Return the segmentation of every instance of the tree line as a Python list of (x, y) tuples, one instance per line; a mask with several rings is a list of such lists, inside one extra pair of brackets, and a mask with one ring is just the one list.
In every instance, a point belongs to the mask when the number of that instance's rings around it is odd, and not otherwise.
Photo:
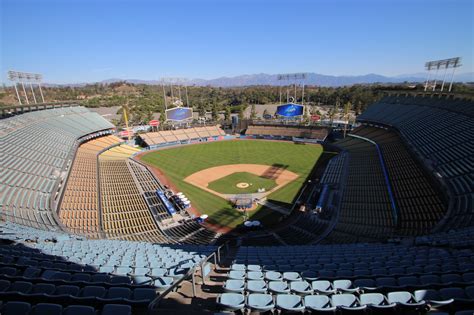
[[(64, 86), (44, 87), (43, 91), (47, 102), (55, 102), (69, 100), (77, 100), (87, 107), (106, 107), (119, 106), (128, 108), (129, 121), (134, 124), (145, 123), (152, 119), (154, 113), (164, 113), (165, 107), (165, 101), (168, 108), (175, 106), (176, 102), (180, 99), (184, 106), (190, 106), (202, 116), (206, 113), (211, 113), (212, 117), (217, 118), (222, 112), (227, 120), (231, 113), (238, 113), (242, 117), (244, 109), (255, 104), (273, 104), (286, 103), (289, 97), (296, 103), (308, 105), (331, 106), (342, 108), (346, 111), (351, 110), (358, 114), (364, 111), (367, 106), (381, 98), (385, 90), (407, 90), (407, 84), (393, 85), (356, 85), (344, 87), (333, 87), (305, 86), (303, 95), (302, 87), (298, 86), (295, 93), (295, 86), (260, 86), (232, 87), (228, 88), (205, 86), (170, 86), (137, 84), (121, 81), (122, 82), (88, 84), (83, 86)], [(15, 93), (13, 87), (8, 87), (2, 92), (4, 96), (10, 96), (9, 100), (14, 100)], [(471, 90), (473, 89), (457, 83), (454, 87), (455, 91)], [(423, 90), (423, 86), (420, 84), (410, 88), (416, 90)], [(118, 114), (121, 114), (122, 109), (118, 109)], [(255, 116), (254, 109), (250, 115)], [(2, 97), (0, 104), (4, 102)]]

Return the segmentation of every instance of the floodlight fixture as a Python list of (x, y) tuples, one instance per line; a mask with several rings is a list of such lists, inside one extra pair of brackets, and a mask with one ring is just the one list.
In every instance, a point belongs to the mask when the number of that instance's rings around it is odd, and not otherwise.
[(170, 86), (171, 96), (172, 100), (174, 98), (173, 85), (177, 85), (178, 89), (178, 93), (179, 99), (183, 104), (181, 94), (181, 86), (184, 86), (185, 90), (186, 103), (186, 107), (189, 107), (189, 100), (187, 86), (188, 79), (179, 77), (164, 77), (160, 79), (163, 90), (165, 106), (165, 109), (167, 109), (166, 93), (165, 86), (168, 85)]
[[(285, 74), (278, 74), (277, 76), (277, 80), (280, 81), (291, 81), (294, 83), (289, 83), (294, 85), (294, 97), (296, 101), (297, 87), (297, 82), (301, 80), (302, 86), (302, 105), (304, 105), (304, 89), (305, 81), (307, 77), (307, 73), (289, 73)], [(281, 92), (281, 84), (279, 84), (280, 105), (282, 103), (281, 100), (282, 95)], [(287, 103), (289, 100), (289, 91), (287, 87)]]
[(16, 71), (10, 70), (8, 73), (8, 79), (14, 83), (14, 87), (20, 106), (22, 103), (19, 91), (17, 85), (20, 84), (22, 88), (26, 102), (26, 104), (29, 104), (29, 100), (26, 91), (25, 87), (25, 83), (30, 85), (31, 93), (33, 97), (34, 103), (37, 104), (37, 101), (33, 85), (37, 85), (40, 92), (42, 102), (45, 103), (41, 85), (43, 77), (41, 74)]
[(456, 68), (461, 67), (461, 57), (456, 57), (452, 58), (444, 59), (441, 60), (429, 61), (425, 63), (425, 67), (428, 72), (428, 76), (425, 82), (425, 92), (428, 88), (430, 86), (431, 76), (432, 71), (435, 71), (435, 73), (432, 85), (432, 91), (435, 91), (436, 87), (437, 80), (437, 76), (440, 69), (444, 69), (444, 73), (441, 88), (441, 92), (443, 92), (446, 81), (446, 77), (448, 69), (453, 68), (449, 87), (448, 92), (451, 92), (452, 88), (453, 81)]

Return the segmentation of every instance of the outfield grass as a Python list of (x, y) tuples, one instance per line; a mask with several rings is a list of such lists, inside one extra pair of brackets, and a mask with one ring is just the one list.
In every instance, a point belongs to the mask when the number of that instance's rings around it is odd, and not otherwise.
[[(238, 194), (255, 193), (259, 191), (257, 190), (263, 188), (267, 191), (270, 190), (276, 186), (275, 180), (261, 177), (257, 175), (246, 172), (237, 172), (214, 181), (209, 183), (208, 188), (222, 194)], [(239, 188), (235, 186), (239, 183), (247, 183), (251, 185), (246, 188)]]
[[(269, 195), (268, 199), (283, 204), (290, 204), (293, 200), (322, 152), (322, 146), (316, 145), (295, 144), (290, 142), (281, 142), (254, 140), (243, 140), (241, 141), (224, 141), (185, 146), (151, 152), (142, 156), (142, 161), (158, 168), (174, 183), (177, 188), (188, 196), (194, 207), (202, 213), (208, 214), (211, 222), (231, 227), (235, 227), (243, 222), (242, 214), (231, 207), (228, 201), (221, 198), (183, 181), (188, 176), (198, 171), (216, 166), (231, 164), (256, 164), (269, 165), (280, 164), (288, 170), (300, 175), (296, 180), (288, 184)], [(272, 222), (277, 215), (268, 209), (257, 208), (251, 218), (265, 221), (267, 216), (273, 216), (267, 221)]]

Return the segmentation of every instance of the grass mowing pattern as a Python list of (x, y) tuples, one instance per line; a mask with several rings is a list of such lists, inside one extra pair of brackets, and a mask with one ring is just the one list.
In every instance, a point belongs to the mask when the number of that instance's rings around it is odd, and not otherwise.
[[(283, 204), (290, 204), (300, 188), (322, 152), (322, 146), (316, 145), (295, 144), (290, 142), (281, 142), (250, 140), (240, 140), (238, 141), (224, 141), (185, 146), (151, 152), (142, 156), (142, 161), (158, 168), (175, 184), (177, 188), (188, 196), (194, 207), (202, 213), (208, 214), (211, 222), (233, 228), (243, 222), (242, 214), (231, 207), (228, 201), (221, 198), (183, 181), (188, 176), (198, 171), (216, 166), (231, 164), (255, 164), (270, 165), (277, 164), (284, 165), (288, 170), (300, 175), (296, 180), (288, 184), (269, 195), (267, 199)], [(274, 217), (268, 221), (273, 221), (277, 216), (273, 210), (259, 207), (251, 214), (251, 219), (262, 220), (264, 224), (267, 216)]]
[[(276, 186), (275, 180), (270, 179), (261, 177), (257, 175), (246, 172), (237, 172), (222, 178), (209, 183), (208, 188), (215, 191), (219, 193), (228, 194), (236, 194), (253, 193), (257, 193), (259, 188), (265, 188), (266, 191), (270, 190)], [(235, 186), (241, 182), (250, 184), (250, 186), (246, 188), (239, 188)]]

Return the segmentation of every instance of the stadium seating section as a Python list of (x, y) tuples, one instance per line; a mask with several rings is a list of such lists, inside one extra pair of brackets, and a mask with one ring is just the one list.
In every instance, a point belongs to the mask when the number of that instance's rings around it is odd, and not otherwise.
[(67, 175), (71, 162), (74, 158), (74, 151), (78, 144), (80, 139), (101, 131), (108, 130), (115, 127), (97, 114), (93, 113), (82, 107), (70, 107), (31, 112), (5, 119), (0, 120), (0, 149), (2, 153), (2, 172), (1, 176), (2, 188), (1, 204), (2, 208), (2, 215), (12, 221), (28, 226), (43, 228), (49, 228), (58, 226), (58, 220), (53, 208), (58, 196), (57, 191), (59, 185)]
[(450, 201), (448, 215), (441, 228), (446, 229), (468, 226), (474, 224), (474, 195), (473, 191), (474, 183), (474, 145), (473, 141), (474, 119), (474, 106), (472, 100), (456, 99), (435, 96), (429, 97), (399, 96), (392, 96), (385, 98), (369, 107), (358, 119), (362, 122), (377, 124), (394, 127), (410, 147), (431, 170), (438, 175), (444, 189), (448, 190)]
[(59, 216), (61, 221), (71, 232), (98, 237), (100, 229), (98, 190), (98, 177), (97, 170), (98, 168), (97, 157), (99, 153), (109, 147), (121, 143), (120, 139), (114, 136), (106, 136), (91, 140), (79, 146), (68, 180), (59, 211)]
[(447, 314), (466, 309), (472, 309), (474, 302), (474, 254), (472, 247), (460, 249), (392, 244), (373, 243), (369, 244), (359, 244), (268, 247), (240, 247), (222, 285), (223, 293), (218, 296), (217, 302), (223, 310), (236, 311), (245, 309), (253, 311), (287, 311), (330, 312), (355, 312), (371, 314), (423, 314), (430, 310)]
[(292, 126), (265, 125), (264, 125), (249, 125), (246, 131), (246, 135), (263, 136), (270, 136), (288, 138), (292, 138), (294, 137), (299, 138), (314, 139), (324, 141), (328, 135), (328, 131), (326, 128), (316, 127)]
[(217, 126), (208, 126), (204, 127), (196, 127), (185, 129), (162, 131), (155, 132), (151, 132), (140, 134), (141, 139), (149, 146), (171, 144), (185, 142), (189, 141), (202, 139), (206, 139), (210, 137), (215, 137), (224, 136), (225, 134), (223, 130)]
[(348, 154), (348, 163), (347, 178), (343, 192), (339, 213), (338, 221), (334, 230), (329, 236), (329, 242), (348, 241), (354, 241), (354, 238), (364, 241), (385, 238), (392, 235), (396, 226), (393, 217), (393, 211), (384, 176), (376, 148), (372, 143), (356, 138), (348, 137), (338, 143)]
[[(3, 306), (2, 314), (20, 314), (16, 307), (44, 308), (47, 303), (52, 309), (39, 314), (62, 314), (53, 310), (74, 305), (87, 306), (95, 310), (102, 310), (103, 314), (109, 304), (120, 305), (129, 311), (144, 308), (163, 291), (171, 287), (208, 256), (214, 252), (216, 248), (212, 246), (202, 246), (184, 245), (177, 248), (144, 242), (117, 241), (111, 240), (89, 240), (55, 232), (46, 232), (10, 223), (2, 223), (0, 227), (2, 241), (0, 245), (0, 300), (6, 302)], [(94, 314), (84, 309), (74, 314)], [(16, 305), (8, 304), (13, 301), (20, 302)]]
[[(176, 300), (189, 298), (190, 291), (180, 285), (213, 259), (211, 284), (206, 283), (202, 272), (195, 309), (184, 304), (176, 311), (173, 305), (167, 311), (176, 313), (200, 310), (238, 312), (280, 312), (389, 314), (473, 314), (474, 305), (474, 101), (436, 95), (423, 96), (395, 95), (385, 97), (368, 108), (358, 119), (361, 125), (333, 144), (323, 172), (311, 174), (293, 211), (273, 227), (253, 231), (239, 240), (206, 229), (176, 203), (176, 213), (170, 213), (156, 192), (169, 193), (148, 167), (133, 157), (141, 150), (112, 135), (115, 127), (99, 115), (79, 106), (40, 110), (0, 120), (1, 180), (0, 203), (0, 314), (144, 314), (163, 295), (182, 289)], [(139, 136), (148, 147), (185, 143), (225, 136), (217, 125), (185, 129), (144, 133)], [(289, 126), (250, 125), (245, 134), (260, 137), (327, 139), (327, 129)], [(233, 241), (221, 247), (209, 245), (228, 241)], [(226, 254), (221, 261), (220, 251), (223, 247)], [(203, 302), (212, 299), (212, 306)]]

